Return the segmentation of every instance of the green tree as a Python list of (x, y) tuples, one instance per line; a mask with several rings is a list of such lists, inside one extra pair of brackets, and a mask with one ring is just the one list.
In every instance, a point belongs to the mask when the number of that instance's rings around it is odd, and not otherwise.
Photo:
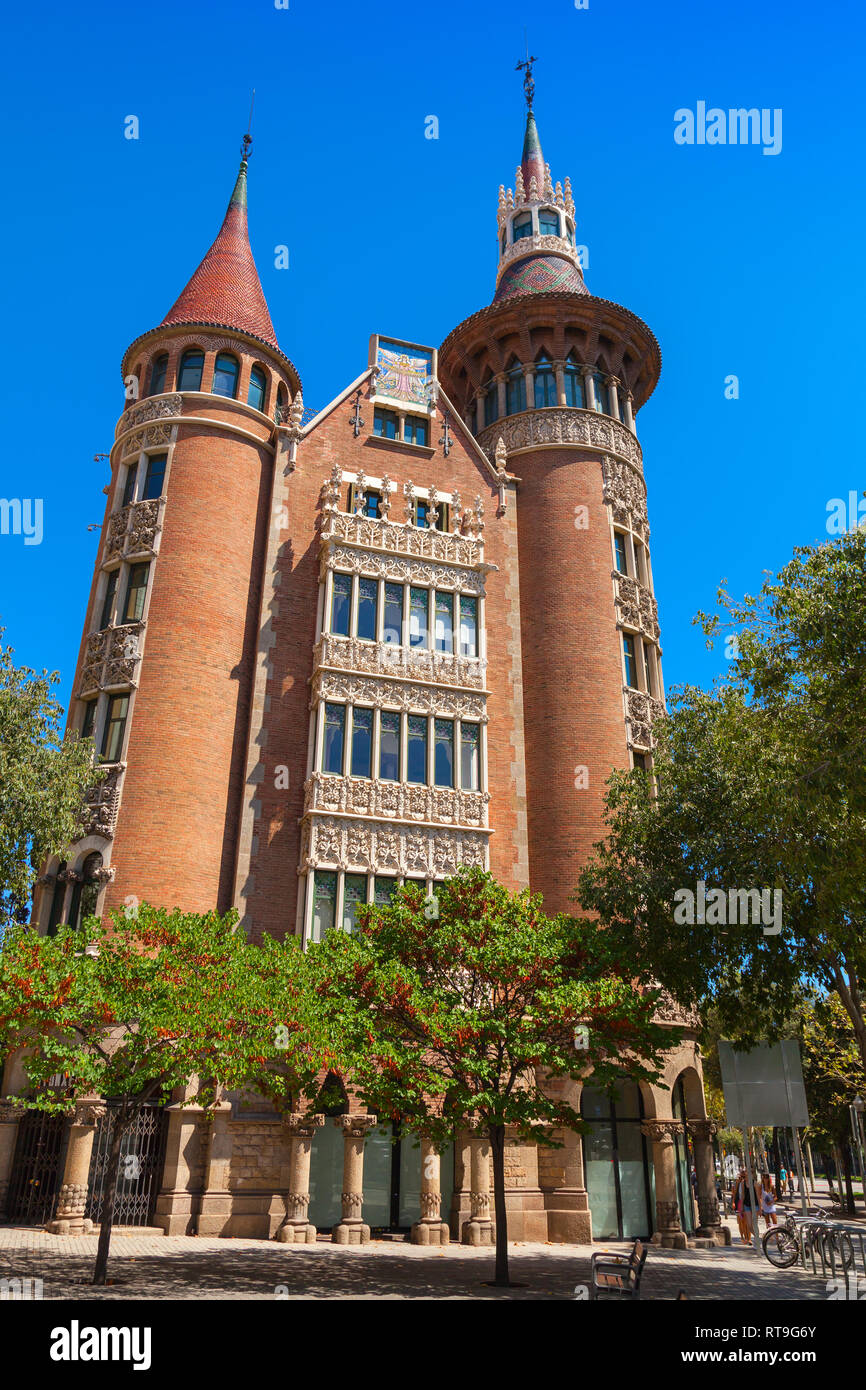
[(852, 1183), (850, 1105), (855, 1095), (864, 1091), (864, 1070), (850, 1025), (850, 1020), (838, 997), (829, 994), (809, 1001), (800, 1009), (798, 1026), (804, 1077), (810, 1116), (807, 1138), (825, 1148), (841, 1153), (849, 1214), (854, 1215), (854, 1195)]
[(432, 906), (418, 887), (404, 885), (389, 906), (371, 905), (359, 910), (356, 934), (331, 933), (309, 953), (318, 996), (341, 1054), (351, 1060), (351, 1084), (372, 1111), (423, 1132), (441, 1147), (462, 1127), (477, 1123), (489, 1136), (493, 1162), (497, 1285), (509, 1284), (504, 1169), (506, 1130), (539, 1144), (555, 1144), (548, 1127), (584, 1128), (578, 1113), (565, 1101), (548, 1094), (547, 1078), (584, 1076), (592, 1069), (595, 1084), (608, 1088), (624, 1077), (656, 1079), (660, 1053), (681, 1035), (650, 1021), (657, 995), (641, 995), (630, 982), (615, 939), (587, 921), (542, 914), (540, 897), (524, 892), (513, 895), (482, 870), (464, 870), (437, 887)]
[(28, 920), (33, 888), (39, 865), (48, 854), (60, 853), (81, 835), (84, 792), (104, 774), (92, 765), (93, 744), (73, 736), (62, 737), (59, 726), (64, 710), (50, 692), (60, 679), (58, 675), (13, 666), (13, 650), (0, 644), (0, 944), (8, 926)]
[[(836, 993), (848, 1016), (862, 1060), (866, 1065), (866, 764), (863, 755), (866, 713), (866, 535), (860, 532), (811, 548), (800, 548), (776, 578), (768, 577), (759, 594), (736, 603), (721, 592), (722, 615), (698, 615), (711, 643), (727, 623), (732, 658), (728, 675), (707, 691), (687, 686), (674, 695), (670, 717), (658, 723), (652, 799), (643, 772), (615, 773), (607, 785), (607, 839), (581, 877), (578, 900), (618, 937), (640, 980), (658, 980), (685, 1003), (714, 1003), (725, 1034), (745, 1044), (776, 1035), (812, 987)], [(768, 922), (713, 920), (721, 910), (707, 911), (705, 922), (685, 922), (682, 889), (696, 892), (699, 881), (719, 890), (729, 905), (732, 890), (781, 890), (781, 932)]]
[[(61, 927), (54, 938), (44, 938), (25, 925), (11, 929), (0, 957), (0, 1051), (24, 1049), (23, 1060), (32, 1090), (20, 1103), (31, 1108), (64, 1112), (74, 1096), (96, 1095), (118, 1102), (106, 1176), (106, 1189), (93, 1283), (105, 1283), (118, 1170), (123, 1139), (148, 1101), (170, 1099), (175, 1088), (187, 1088), (184, 1102), (213, 1109), (223, 1089), (238, 1088), (274, 1067), (274, 1093), (285, 1100), (321, 1067), (299, 1016), (299, 1003), (305, 996), (302, 977), (304, 958), (295, 939), (253, 947), (235, 926), (236, 915), (170, 913), (143, 905), (134, 916), (115, 912), (110, 926), (88, 917), (83, 932)], [(65, 1075), (69, 1089), (62, 1095), (50, 1089), (51, 1077)]]

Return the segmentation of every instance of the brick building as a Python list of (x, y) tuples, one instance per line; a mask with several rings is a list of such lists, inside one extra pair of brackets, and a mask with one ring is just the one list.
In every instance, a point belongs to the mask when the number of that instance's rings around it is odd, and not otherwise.
[[(237, 906), (247, 931), (318, 938), (328, 929), (351, 929), (358, 902), (385, 899), (405, 879), (433, 886), (463, 863), (486, 866), (507, 888), (541, 891), (548, 911), (570, 910), (579, 871), (602, 832), (603, 785), (611, 768), (650, 764), (653, 721), (665, 708), (637, 414), (657, 385), (661, 353), (649, 328), (629, 310), (591, 293), (584, 282), (571, 186), (553, 182), (538, 136), (529, 85), (524, 149), (513, 188), (498, 192), (498, 269), (492, 302), (460, 323), (438, 348), (374, 332), (353, 376), (312, 419), (303, 407), (299, 373), (279, 347), (248, 243), (246, 158), (216, 240), (167, 316), (128, 347), (121, 366), (128, 397), (115, 434), (106, 509), (73, 690), (70, 725), (93, 737), (109, 772), (94, 798), (88, 835), (41, 879), (34, 916), (41, 930), (139, 900), (192, 911)], [(167, 1230), (272, 1235), (286, 1223), (303, 1239), (309, 1222), (344, 1239), (352, 1219), (339, 1193), (363, 1190), (363, 1223), (404, 1230), (439, 1207), (422, 1182), (418, 1149), (349, 1114), (287, 1128), (260, 1103), (232, 1098), (208, 1129), (192, 1110), (168, 1107), (146, 1217)], [(511, 1230), (514, 1238), (568, 1240), (653, 1233), (667, 1244), (720, 1230), (694, 1029), (669, 1058), (665, 1088), (626, 1086), (616, 1105), (586, 1084), (581, 1101), (591, 1132), (553, 1151), (515, 1144), (507, 1155)], [(441, 1159), (442, 1214), (457, 1239), (489, 1236), (487, 1157), (482, 1141), (464, 1134)], [(83, 1113), (63, 1171), (62, 1217), (80, 1219), (96, 1173)], [(701, 1213), (695, 1218), (689, 1166), (698, 1172)]]

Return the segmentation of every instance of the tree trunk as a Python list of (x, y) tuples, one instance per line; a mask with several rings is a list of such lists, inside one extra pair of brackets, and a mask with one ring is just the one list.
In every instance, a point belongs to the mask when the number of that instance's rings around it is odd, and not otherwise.
[(96, 1260), (92, 1283), (96, 1285), (105, 1285), (112, 1224), (113, 1220), (118, 1173), (122, 1142), (134, 1114), (124, 1102), (117, 1115), (113, 1129), (106, 1177)]
[(505, 1198), (504, 1154), (505, 1140), (505, 1128), (503, 1124), (495, 1125), (491, 1124), (489, 1128), (493, 1163), (494, 1212), (495, 1222), (495, 1285), (505, 1287), (510, 1286), (508, 1258), (507, 1220)]

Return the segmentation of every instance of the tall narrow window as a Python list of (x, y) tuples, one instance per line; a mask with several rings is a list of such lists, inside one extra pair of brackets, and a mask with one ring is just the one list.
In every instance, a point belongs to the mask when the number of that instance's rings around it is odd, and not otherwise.
[(377, 636), (378, 581), (374, 579), (362, 579), (359, 583), (357, 626), (357, 637), (363, 640), (375, 641)]
[(147, 462), (144, 486), (141, 500), (148, 500), (158, 498), (162, 493), (167, 460), (167, 454), (149, 456)]
[(123, 623), (131, 623), (140, 621), (143, 613), (148, 580), (149, 563), (145, 562), (132, 565), (129, 572), (122, 618)]
[(390, 904), (397, 890), (398, 882), (396, 878), (377, 875), (374, 881), (374, 903), (385, 906)]
[(476, 657), (478, 653), (477, 608), (477, 601), (474, 597), (466, 596), (460, 596), (460, 656)]
[(434, 724), (434, 784), (439, 787), (454, 787), (454, 721), (435, 719)]
[(420, 529), (427, 529), (429, 524), (429, 504), (427, 500), (422, 498), (416, 498), (414, 502), (414, 524)]
[(81, 727), (81, 739), (93, 738), (97, 705), (97, 699), (88, 700), (84, 705), (84, 714)]
[(345, 636), (349, 636), (350, 626), (352, 579), (351, 575), (335, 572), (333, 576), (333, 586), (330, 630), (333, 634)]
[(537, 359), (535, 366), (534, 389), (534, 401), (536, 409), (557, 405), (556, 376), (551, 362), (544, 354)]
[(345, 720), (346, 710), (344, 705), (327, 703), (325, 707), (324, 734), (321, 767), (321, 771), (342, 776), (345, 730)]
[(387, 645), (402, 645), (403, 605), (403, 586), (398, 584), (385, 583), (384, 604), (383, 639)]
[(478, 791), (480, 786), (480, 726), (476, 724), (463, 722), (461, 726), (461, 786), (463, 790)]
[(410, 592), (410, 647), (428, 648), (428, 622), (429, 590), (411, 587)]
[(637, 567), (637, 577), (643, 585), (648, 585), (648, 574), (645, 547), (639, 542), (635, 540), (634, 545)]
[(374, 413), (374, 435), (381, 437), (394, 440), (398, 439), (399, 421), (396, 412), (375, 408)]
[(197, 391), (201, 390), (201, 385), (204, 362), (204, 355), (201, 351), (189, 350), (182, 355), (178, 380), (178, 391)]
[(532, 216), (529, 212), (513, 220), (512, 238), (514, 242), (526, 237), (530, 237), (533, 231), (532, 220)]
[(565, 364), (564, 377), (566, 404), (571, 407), (578, 408), (585, 408), (585, 398), (583, 376), (576, 361), (570, 355)]
[(484, 398), (484, 425), (487, 426), (496, 421), (499, 413), (498, 396), (498, 385), (495, 379), (491, 378), (487, 385)]
[(595, 372), (592, 376), (594, 387), (596, 410), (600, 413), (610, 414), (610, 409), (609, 396), (608, 389), (600, 373)]
[(363, 509), (363, 515), (369, 518), (376, 519), (380, 518), (381, 514), (380, 508), (381, 500), (381, 493), (374, 489), (368, 488), (365, 493)]
[(248, 404), (260, 411), (264, 411), (264, 405), (267, 381), (265, 373), (261, 368), (254, 366), (251, 370), (248, 391)]
[(108, 577), (106, 591), (100, 621), (100, 629), (107, 628), (112, 621), (119, 576), (119, 570), (113, 570)]
[(626, 544), (626, 539), (624, 534), (618, 531), (614, 531), (614, 543), (616, 563), (616, 568), (619, 573), (624, 575), (628, 575)]
[(552, 209), (548, 208), (542, 208), (539, 212), (539, 230), (541, 235), (560, 235), (560, 222), (558, 213)]
[(428, 722), (425, 716), (408, 716), (407, 763), (407, 782), (426, 785), (428, 778), (427, 759)]
[(109, 698), (100, 754), (102, 762), (113, 763), (119, 761), (121, 755), (129, 703), (129, 695), (114, 695)]
[(221, 353), (216, 356), (212, 388), (212, 393), (231, 398), (235, 398), (237, 393), (239, 366), (237, 359), (230, 354)]
[(351, 762), (351, 775), (355, 777), (370, 778), (372, 774), (372, 747), (373, 709), (354, 707), (353, 712)]
[(454, 595), (437, 591), (435, 595), (435, 651), (453, 653), (453, 627)]
[(321, 941), (327, 932), (335, 926), (336, 905), (337, 875), (332, 871), (316, 870), (314, 874), (313, 901), (313, 914), (311, 938), (315, 941)]
[(623, 633), (623, 645), (626, 673), (626, 682), (628, 686), (637, 689), (638, 685), (637, 673), (638, 669), (635, 648), (635, 640), (633, 634)]
[(509, 415), (526, 410), (526, 393), (525, 376), (521, 362), (515, 362), (509, 370), (506, 376), (506, 411)]
[(404, 442), (424, 446), (428, 445), (428, 423), (424, 418), (406, 415), (404, 422)]
[(400, 732), (401, 714), (395, 711), (382, 711), (380, 715), (380, 731), (379, 776), (380, 780), (399, 781), (400, 765)]
[(651, 695), (655, 695), (655, 683), (653, 677), (653, 659), (652, 650), (650, 644), (643, 642), (644, 664), (647, 692)]
[(158, 356), (152, 364), (148, 395), (152, 396), (164, 393), (169, 354), (165, 353)]
[(350, 933), (354, 932), (356, 925), (357, 906), (366, 904), (367, 898), (367, 880), (365, 875), (346, 874), (344, 880), (342, 923), (343, 930)]
[(58, 864), (53, 892), (49, 918), (46, 934), (49, 938), (54, 936), (60, 923), (62, 915), (67, 886), (65, 874), (67, 867), (66, 860)]
[(121, 506), (125, 507), (134, 501), (135, 496), (138, 468), (138, 462), (131, 464), (127, 467)]

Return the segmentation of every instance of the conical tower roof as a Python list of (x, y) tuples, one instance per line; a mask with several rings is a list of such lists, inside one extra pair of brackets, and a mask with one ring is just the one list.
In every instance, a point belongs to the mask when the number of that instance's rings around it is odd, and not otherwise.
[(162, 326), (182, 324), (206, 324), (239, 330), (259, 339), (279, 351), (278, 344), (249, 243), (247, 219), (247, 160), (243, 158), (223, 223), (215, 240), (190, 280), (162, 322)]
[(542, 196), (545, 184), (545, 168), (540, 139), (533, 111), (531, 106), (527, 112), (527, 118), (521, 165), (524, 186), (528, 194), (530, 186), (530, 180), (534, 176), (536, 180), (539, 196)]

